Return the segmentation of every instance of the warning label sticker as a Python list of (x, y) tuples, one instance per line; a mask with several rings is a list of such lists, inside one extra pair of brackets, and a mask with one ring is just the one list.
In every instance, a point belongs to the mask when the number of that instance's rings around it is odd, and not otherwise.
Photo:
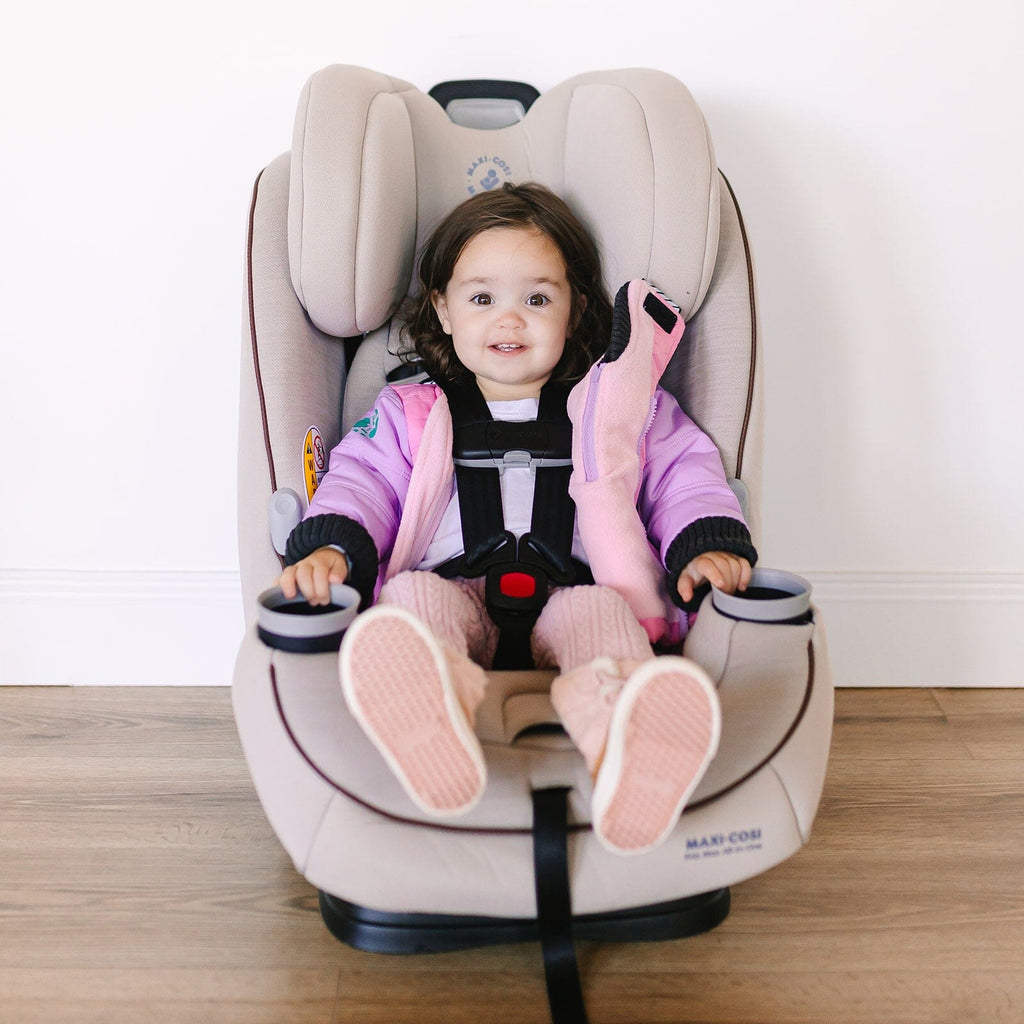
[(306, 433), (303, 445), (303, 469), (307, 501), (311, 500), (326, 470), (326, 451), (320, 431), (316, 426), (311, 426)]

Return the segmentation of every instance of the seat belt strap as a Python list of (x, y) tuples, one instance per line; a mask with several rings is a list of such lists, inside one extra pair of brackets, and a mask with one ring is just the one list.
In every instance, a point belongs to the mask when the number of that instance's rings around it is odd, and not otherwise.
[(533, 790), (533, 833), (535, 882), (538, 924), (552, 1024), (588, 1024), (574, 942), (568, 855), (568, 787)]

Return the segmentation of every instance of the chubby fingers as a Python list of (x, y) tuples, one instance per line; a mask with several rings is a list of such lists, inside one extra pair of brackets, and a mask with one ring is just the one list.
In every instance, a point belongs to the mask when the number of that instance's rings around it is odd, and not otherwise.
[(290, 600), (296, 597), (298, 590), (296, 579), (296, 565), (291, 565), (286, 567), (278, 578), (276, 583), (281, 589), (285, 597)]
[(677, 584), (677, 591), (684, 603), (688, 603), (692, 600), (695, 586), (700, 580), (694, 580), (690, 573), (692, 562), (691, 565), (686, 567), (679, 576)]
[(705, 580), (723, 592), (728, 593), (745, 590), (749, 584), (751, 576), (751, 567), (748, 559), (726, 552), (708, 552), (694, 558), (679, 576), (678, 591), (684, 602), (692, 601), (695, 587)]
[(292, 599), (300, 592), (310, 605), (324, 605), (330, 602), (330, 584), (343, 583), (347, 577), (348, 565), (346, 557), (334, 548), (321, 548), (305, 558), (284, 570), (278, 580), (278, 584), (286, 598)]
[(745, 590), (750, 581), (751, 567), (747, 559), (727, 552), (709, 552), (698, 559), (702, 564), (704, 575), (713, 586), (726, 593), (734, 593), (738, 590)]
[(308, 559), (297, 564), (296, 578), (299, 589), (310, 605), (322, 605), (329, 602), (329, 569), (318, 560)]

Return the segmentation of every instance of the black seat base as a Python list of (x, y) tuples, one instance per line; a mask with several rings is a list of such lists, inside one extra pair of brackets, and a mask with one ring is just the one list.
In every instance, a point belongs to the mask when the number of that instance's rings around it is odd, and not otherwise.
[[(356, 905), (321, 891), (319, 901), (323, 920), (332, 934), (346, 944), (363, 951), (390, 954), (421, 954), (461, 950), (490, 945), (536, 941), (541, 937), (537, 919), (503, 918), (432, 914), (383, 912)], [(574, 916), (572, 930), (575, 939), (619, 942), (634, 941), (658, 941), (692, 936), (713, 929), (727, 917), (730, 906), (730, 889), (722, 889), (677, 900), (612, 912)]]

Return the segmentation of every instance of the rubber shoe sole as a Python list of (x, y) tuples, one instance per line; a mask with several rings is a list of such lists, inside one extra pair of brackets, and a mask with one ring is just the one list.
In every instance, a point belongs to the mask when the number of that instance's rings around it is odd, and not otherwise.
[(612, 852), (638, 855), (655, 847), (667, 838), (717, 750), (721, 728), (721, 714), (717, 693), (707, 674), (696, 663), (680, 657), (669, 656), (648, 660), (630, 676), (620, 694), (613, 711), (605, 754), (595, 782), (593, 802), (593, 827), (600, 842)]
[(414, 803), (426, 814), (440, 818), (467, 813), (481, 797), (486, 784), (486, 768), (479, 741), (468, 722), (454, 690), (443, 651), (424, 623), (402, 608), (379, 605), (358, 616), (346, 634), (340, 652), (340, 675), (344, 696), (352, 713)]

